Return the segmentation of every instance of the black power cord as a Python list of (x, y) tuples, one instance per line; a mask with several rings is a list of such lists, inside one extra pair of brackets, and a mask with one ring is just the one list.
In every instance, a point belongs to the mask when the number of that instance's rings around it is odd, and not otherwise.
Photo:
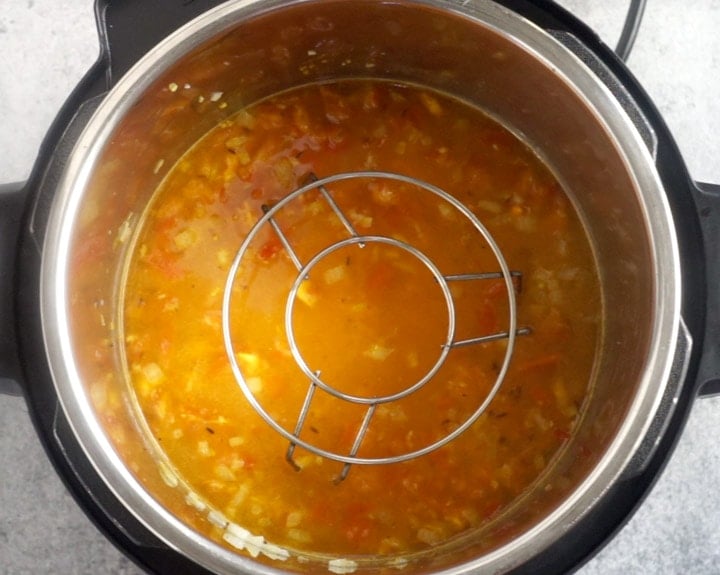
[(626, 61), (630, 54), (636, 39), (644, 13), (646, 4), (646, 0), (631, 0), (626, 17), (623, 29), (617, 45), (615, 51), (618, 56), (621, 60)]

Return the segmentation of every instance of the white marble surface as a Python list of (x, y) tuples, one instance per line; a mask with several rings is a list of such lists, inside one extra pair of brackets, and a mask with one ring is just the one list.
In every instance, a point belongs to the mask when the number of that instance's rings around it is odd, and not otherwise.
[[(583, 575), (630, 574), (671, 574), (720, 575), (720, 446), (717, 439), (720, 428), (720, 398), (697, 401), (673, 458), (648, 499), (617, 537), (579, 572)], [(91, 0), (0, 0), (0, 184), (27, 178), (40, 143), (60, 105), (98, 54)], [(25, 405), (19, 398), (0, 397), (0, 575), (55, 573), (84, 575), (115, 574), (137, 575), (141, 572), (97, 532), (71, 499), (48, 462), (30, 424)], [(720, 4), (719, 0), (651, 0), (629, 65), (658, 106), (674, 134), (694, 179), (720, 183)], [(563, 4), (595, 28), (608, 44), (616, 43), (627, 1), (561, 0)]]

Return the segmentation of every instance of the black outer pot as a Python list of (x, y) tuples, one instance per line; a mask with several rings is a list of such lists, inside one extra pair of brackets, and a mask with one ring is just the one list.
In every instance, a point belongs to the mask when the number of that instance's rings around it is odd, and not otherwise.
[[(109, 491), (85, 457), (59, 405), (44, 350), (39, 307), (39, 279), (43, 231), (58, 180), (79, 133), (106, 92), (153, 45), (175, 29), (221, 1), (215, 0), (160, 0), (156, 2), (97, 0), (96, 12), (102, 49), (100, 57), (70, 96), (47, 135), (28, 183), (0, 186), (0, 270), (0, 392), (24, 395), (37, 431), (50, 458), (64, 482), (87, 514), (112, 542), (144, 569), (156, 573), (208, 573), (178, 552), (169, 548), (138, 522)], [(720, 187), (692, 182), (672, 136), (650, 99), (619, 59), (586, 26), (554, 3), (544, 0), (500, 0), (502, 4), (536, 23), (569, 47), (598, 75), (621, 103), (655, 152), (656, 166), (678, 227), (683, 289), (682, 315), (694, 343), (685, 378), (660, 412), (644, 445), (622, 478), (606, 492), (602, 501), (556, 544), (515, 571), (519, 574), (573, 571), (598, 551), (631, 516), (659, 475), (672, 452), (695, 397), (720, 393), (720, 297), (710, 288), (720, 283)]]

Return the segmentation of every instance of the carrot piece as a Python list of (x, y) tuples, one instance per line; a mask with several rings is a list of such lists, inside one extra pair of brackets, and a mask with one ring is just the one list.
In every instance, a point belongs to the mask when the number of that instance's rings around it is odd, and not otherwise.
[(561, 356), (556, 353), (546, 355), (531, 359), (517, 366), (518, 372), (526, 374), (533, 372), (544, 371), (549, 369), (553, 369), (561, 362)]

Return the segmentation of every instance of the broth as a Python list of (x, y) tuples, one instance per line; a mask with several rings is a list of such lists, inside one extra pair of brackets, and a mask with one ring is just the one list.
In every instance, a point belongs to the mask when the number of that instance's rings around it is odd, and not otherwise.
[[(191, 505), (208, 511), (207, 533), (257, 554), (251, 534), (269, 543), (264, 552), (282, 558), (279, 548), (344, 556), (405, 554), (428, 549), (488, 524), (540, 479), (572, 434), (589, 391), (601, 321), (600, 289), (590, 244), (575, 209), (550, 171), (516, 136), (477, 109), (446, 96), (417, 87), (372, 81), (346, 81), (292, 89), (242, 110), (210, 131), (170, 170), (144, 217), (129, 260), (124, 296), (124, 336), (128, 374), (145, 422), (167, 458), (160, 471), (192, 488)], [(344, 481), (336, 480), (344, 465), (298, 446), (293, 455), (295, 468), (285, 460), (289, 442), (269, 426), (248, 402), (233, 374), (223, 341), (222, 308), (226, 279), (240, 245), (266, 210), (309, 179), (357, 170), (380, 170), (408, 175), (442, 188), (472, 211), (494, 237), (511, 269), (523, 273), (515, 285), (519, 326), (529, 326), (531, 334), (518, 336), (508, 373), (487, 410), (465, 432), (442, 448), (399, 464), (353, 465)], [(448, 309), (436, 276), (412, 254), (395, 246), (372, 242), (344, 247), (321, 259), (298, 288), (292, 321), (298, 347), (311, 370), (344, 393), (366, 397), (394, 395), (421, 379), (439, 359), (448, 330)], [(277, 232), (267, 225), (251, 241), (233, 282), (230, 326), (235, 357), (250, 390), (271, 417), (292, 434), (311, 384), (291, 355), (284, 324), (287, 298), (298, 272)], [(411, 244), (431, 259), (443, 275), (499, 271), (492, 250), (465, 216), (443, 199), (403, 183), (378, 177), (329, 185), (327, 189), (358, 234), (390, 236)], [(427, 447), (462, 426), (488, 395), (501, 368), (508, 340), (452, 348), (437, 373), (419, 390), (397, 401), (377, 404), (357, 455), (370, 458), (400, 455)], [(321, 193), (311, 189), (276, 214), (275, 221), (303, 264), (323, 247), (348, 237), (348, 231)], [(501, 279), (448, 282), (456, 313), (456, 341), (508, 330), (509, 297)], [(368, 408), (316, 390), (299, 437), (327, 451), (348, 454)]]

